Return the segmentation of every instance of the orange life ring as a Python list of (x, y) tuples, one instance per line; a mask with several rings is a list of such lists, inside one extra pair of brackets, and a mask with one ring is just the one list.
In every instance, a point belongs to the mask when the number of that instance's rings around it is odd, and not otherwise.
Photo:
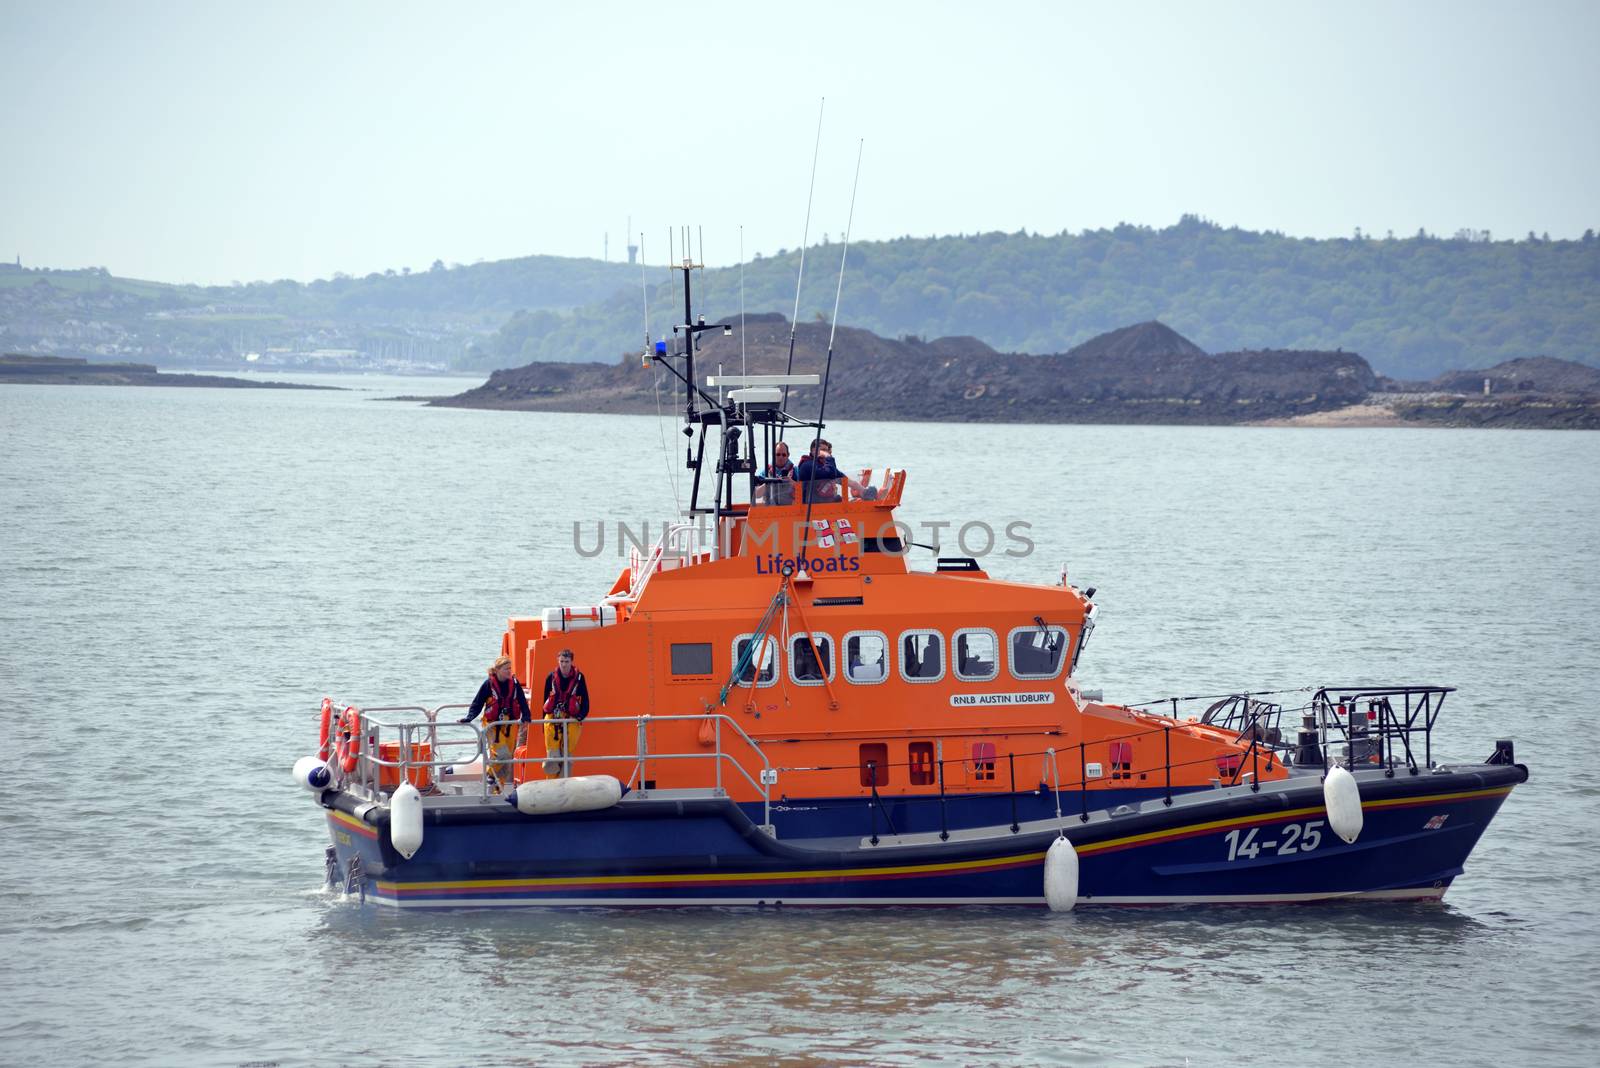
[(332, 703), (330, 698), (324, 697), (321, 707), (318, 759), (327, 761), (330, 754), (330, 736), (332, 717)]
[(340, 717), (337, 751), (337, 760), (342, 770), (346, 773), (354, 772), (360, 751), (360, 733), (361, 727), (359, 710), (354, 705), (345, 707)]

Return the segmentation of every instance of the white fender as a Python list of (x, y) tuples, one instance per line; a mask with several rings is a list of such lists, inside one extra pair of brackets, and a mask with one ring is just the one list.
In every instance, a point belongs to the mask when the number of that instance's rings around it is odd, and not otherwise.
[(305, 756), (296, 761), (292, 773), (296, 783), (310, 790), (320, 791), (329, 787), (332, 782), (332, 773), (325, 761), (313, 756)]
[(420, 793), (413, 784), (407, 782), (401, 784), (393, 793), (390, 803), (390, 837), (392, 845), (404, 857), (409, 859), (417, 852), (423, 842), (423, 807)]
[(539, 815), (604, 809), (618, 803), (622, 795), (621, 782), (614, 777), (605, 774), (526, 782), (518, 785), (508, 799), (524, 815)]
[(1337, 836), (1347, 843), (1354, 843), (1362, 830), (1364, 819), (1358, 784), (1350, 772), (1342, 767), (1335, 766), (1326, 775), (1323, 785), (1324, 799), (1330, 827)]
[(1048, 849), (1044, 862), (1044, 895), (1048, 908), (1054, 912), (1067, 912), (1074, 908), (1078, 896), (1079, 874), (1079, 859), (1073, 846), (1065, 837), (1058, 837)]

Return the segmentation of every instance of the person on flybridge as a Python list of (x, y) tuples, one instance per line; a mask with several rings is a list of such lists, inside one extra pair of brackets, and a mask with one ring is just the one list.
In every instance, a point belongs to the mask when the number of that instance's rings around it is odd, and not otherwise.
[(766, 467), (762, 474), (762, 483), (756, 486), (756, 502), (777, 505), (793, 504), (796, 467), (791, 461), (788, 444), (781, 441), (774, 447), (774, 462)]
[(833, 458), (831, 442), (819, 437), (812, 444), (810, 454), (801, 460), (794, 477), (803, 487), (803, 500), (808, 503), (814, 501), (822, 503), (839, 501), (841, 496), (841, 483), (847, 483), (852, 491), (860, 498), (870, 500), (877, 496), (875, 489), (847, 477), (841, 472)]

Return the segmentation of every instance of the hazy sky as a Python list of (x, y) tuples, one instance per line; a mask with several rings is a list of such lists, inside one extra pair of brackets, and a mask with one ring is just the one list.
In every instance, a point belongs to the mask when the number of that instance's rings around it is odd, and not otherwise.
[(129, 276), (195, 282), (309, 277), (544, 253), (601, 256), (606, 232), (619, 260), (629, 216), (657, 262), (670, 225), (703, 226), (709, 262), (736, 262), (741, 224), (747, 254), (800, 244), (819, 100), (827, 97), (811, 237), (844, 232), (858, 138), (866, 143), (853, 233), (859, 239), (1027, 228), (1048, 233), (1129, 222), (1165, 226), (1190, 211), (1223, 223), (1309, 236), (1474, 229), (1571, 237), (1600, 224), (1600, 2), (1081, 3), (965, 2), (760, 4), (486, 3), (97, 3), (0, 0), (0, 256), (35, 266), (103, 266)]

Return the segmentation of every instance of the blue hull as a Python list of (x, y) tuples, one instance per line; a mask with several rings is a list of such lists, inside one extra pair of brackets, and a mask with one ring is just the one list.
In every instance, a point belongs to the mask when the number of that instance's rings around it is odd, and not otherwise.
[(1245, 786), (1182, 795), (1170, 807), (1153, 797), (1114, 816), (1102, 809), (1083, 822), (1063, 800), (1065, 819), (1027, 822), (1013, 834), (1006, 819), (984, 831), (956, 832), (947, 842), (919, 829), (866, 845), (860, 802), (844, 811), (833, 839), (775, 839), (758, 829), (738, 806), (724, 799), (640, 800), (631, 797), (607, 810), (548, 817), (526, 817), (502, 804), (427, 811), (422, 848), (407, 861), (389, 845), (385, 812), (332, 792), (323, 797), (341, 869), (358, 857), (364, 891), (383, 903), (406, 907), (787, 905), (811, 906), (1008, 904), (1042, 906), (1044, 852), (1063, 831), (1080, 857), (1079, 905), (1316, 901), (1348, 897), (1435, 898), (1443, 895), (1512, 788), (1527, 779), (1521, 765), (1487, 765), (1419, 775), (1362, 773), (1363, 831), (1348, 845), (1328, 829), (1319, 780), (1314, 774), (1253, 792)]

